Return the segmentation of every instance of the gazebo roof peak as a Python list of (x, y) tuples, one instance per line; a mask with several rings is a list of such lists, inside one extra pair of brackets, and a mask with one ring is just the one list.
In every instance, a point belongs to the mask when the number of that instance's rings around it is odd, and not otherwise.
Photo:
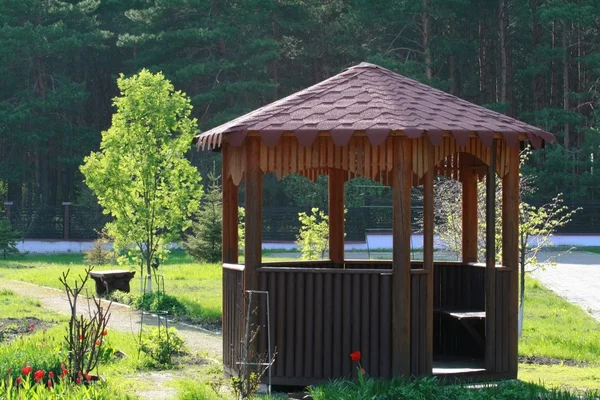
[(383, 143), (390, 132), (402, 132), (412, 139), (426, 134), (434, 144), (439, 144), (444, 133), (452, 134), (459, 145), (465, 144), (471, 134), (477, 134), (484, 145), (490, 146), (495, 135), (500, 134), (512, 148), (525, 137), (536, 147), (540, 147), (544, 141), (554, 141), (553, 135), (533, 126), (477, 105), (374, 64), (363, 62), (321, 82), (251, 112), (196, 136), (197, 145), (202, 148), (215, 148), (221, 145), (223, 135), (227, 136), (228, 142), (235, 146), (240, 145), (249, 132), (258, 132), (267, 145), (274, 145), (284, 132), (294, 133), (301, 145), (309, 146), (320, 132), (328, 132), (337, 145), (345, 145), (355, 132), (364, 132), (374, 146)]

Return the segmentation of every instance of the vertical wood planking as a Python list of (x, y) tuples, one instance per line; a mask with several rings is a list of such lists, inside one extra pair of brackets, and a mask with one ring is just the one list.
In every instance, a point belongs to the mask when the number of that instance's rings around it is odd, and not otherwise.
[(324, 282), (323, 287), (324, 291), (323, 298), (323, 333), (324, 337), (322, 354), (324, 359), (323, 373), (326, 378), (332, 376), (333, 366), (332, 368), (333, 340), (333, 290), (332, 292), (333, 284), (333, 279), (332, 274), (328, 273), (324, 277)]
[(276, 321), (277, 333), (276, 331), (277, 355), (275, 364), (276, 376), (285, 377), (286, 354), (285, 331), (286, 318), (284, 317), (286, 314), (286, 285), (285, 274), (281, 273), (277, 275), (277, 283), (279, 290), (277, 290), (277, 314), (279, 317)]
[(315, 378), (323, 378), (323, 355), (324, 353), (323, 342), (323, 275), (319, 273), (315, 275), (315, 324), (314, 337), (315, 335), (314, 353), (316, 356), (314, 359), (314, 370)]
[[(342, 326), (342, 330), (343, 334), (341, 338), (342, 346), (342, 355), (348, 355), (353, 351), (352, 342), (352, 316), (353, 312), (352, 305), (352, 276), (346, 273), (343, 277), (343, 289)], [(350, 375), (352, 371), (352, 364), (349, 358), (344, 358), (342, 374), (346, 377)]]
[[(351, 332), (352, 338), (352, 352), (360, 350), (361, 342), (360, 338), (361, 328), (361, 316), (360, 314), (362, 297), (361, 294), (361, 282), (360, 275), (352, 275), (352, 328)], [(356, 378), (356, 372), (354, 364), (352, 370), (352, 375)]]
[(463, 262), (477, 262), (478, 249), (477, 246), (478, 227), (477, 212), (477, 179), (471, 168), (464, 167), (462, 171), (462, 191), (463, 195), (462, 204), (462, 229), (463, 234), (462, 239), (462, 258)]
[[(302, 335), (302, 322), (304, 318), (305, 308), (305, 278), (306, 274), (302, 273), (296, 273), (294, 278), (295, 280), (295, 296), (293, 300), (296, 304), (296, 312), (293, 319), (296, 321), (296, 325), (294, 329), (295, 335), (295, 339), (294, 343), (295, 349), (295, 376), (303, 376), (304, 368), (304, 361), (306, 353), (306, 349), (304, 346), (304, 341)], [(286, 316), (289, 318), (292, 316)]]
[(432, 373), (433, 361), (433, 314), (434, 258), (434, 181), (435, 175), (434, 152), (433, 146), (429, 141), (422, 138), (423, 145), (424, 149), (423, 153), (426, 159), (423, 168), (425, 171), (423, 178), (423, 245), (424, 249), (423, 258), (423, 268), (427, 273), (423, 279), (425, 287), (421, 294), (424, 298), (422, 305), (425, 309), (422, 324), (424, 330), (422, 339), (424, 343), (423, 349), (424, 353), (420, 358), (424, 364), (422, 368), (423, 375), (429, 375)]
[(229, 145), (225, 142), (223, 145), (223, 160), (222, 164), (223, 190), (222, 219), (222, 259), (224, 263), (238, 264), (238, 188), (233, 182), (231, 175), (229, 158), (231, 157)]
[(392, 294), (391, 290), (392, 286), (392, 275), (383, 275), (381, 278), (381, 293), (380, 324), (382, 328), (380, 330), (380, 341), (379, 345), (380, 351), (380, 376), (388, 380), (391, 376), (391, 360), (392, 346), (391, 339), (392, 303)]
[(344, 259), (344, 175), (342, 170), (338, 169), (329, 169), (328, 183), (329, 221), (329, 255), (331, 260), (336, 263), (342, 263)]
[[(304, 320), (304, 335), (306, 354), (304, 369), (304, 376), (309, 377), (313, 377), (314, 355), (314, 318), (316, 314), (314, 300), (315, 293), (314, 286), (314, 274), (306, 274), (305, 280), (306, 294), (306, 304)], [(316, 306), (321, 307), (318, 303)]]
[(371, 275), (370, 280), (370, 287), (368, 293), (370, 293), (370, 310), (369, 312), (371, 320), (370, 325), (370, 342), (369, 351), (371, 364), (369, 369), (371, 376), (379, 376), (380, 358), (379, 335), (379, 331), (386, 328), (388, 324), (380, 324), (379, 314), (382, 302), (384, 302), (388, 299), (381, 298), (381, 294), (379, 288), (380, 275)]
[(332, 378), (336, 379), (342, 376), (342, 366), (343, 362), (342, 345), (342, 336), (348, 333), (342, 332), (342, 311), (343, 305), (342, 282), (343, 276), (340, 274), (333, 274), (333, 290), (329, 292), (333, 297), (333, 339), (333, 348), (332, 357), (333, 365)]
[(286, 360), (285, 367), (285, 376), (290, 378), (294, 376), (295, 370), (294, 370), (295, 340), (295, 309), (294, 305), (295, 301), (295, 277), (293, 273), (286, 273), (286, 294), (285, 298), (286, 306), (286, 312), (285, 345)]
[(360, 349), (362, 353), (362, 358), (361, 363), (366, 370), (371, 371), (372, 367), (371, 362), (371, 352), (369, 348), (370, 342), (370, 297), (369, 295), (370, 283), (367, 275), (361, 279), (361, 309), (359, 310), (361, 317), (361, 342)]

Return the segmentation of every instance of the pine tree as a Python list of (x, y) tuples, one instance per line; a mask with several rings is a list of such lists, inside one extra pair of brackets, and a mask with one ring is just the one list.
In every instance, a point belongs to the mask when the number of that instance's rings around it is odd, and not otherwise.
[(18, 239), (18, 234), (13, 229), (7, 218), (4, 216), (0, 216), (0, 251), (5, 259), (9, 256), (19, 254), (19, 251), (16, 246)]
[(210, 183), (208, 190), (204, 197), (203, 202), (197, 215), (197, 219), (192, 226), (192, 234), (187, 235), (183, 246), (186, 252), (196, 260), (213, 263), (221, 261), (222, 245), (222, 190), (219, 184), (219, 177), (214, 172), (209, 174), (208, 179)]

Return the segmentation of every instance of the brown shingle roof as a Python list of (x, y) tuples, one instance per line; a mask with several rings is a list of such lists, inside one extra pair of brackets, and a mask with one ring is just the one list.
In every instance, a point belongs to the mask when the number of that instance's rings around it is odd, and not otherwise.
[(270, 145), (275, 144), (283, 132), (294, 132), (299, 142), (309, 146), (320, 131), (328, 131), (337, 145), (344, 145), (355, 131), (364, 131), (374, 145), (382, 143), (391, 131), (404, 131), (408, 137), (418, 137), (425, 133), (434, 144), (439, 143), (444, 131), (453, 134), (459, 145), (466, 141), (470, 133), (477, 133), (486, 146), (492, 143), (494, 132), (503, 135), (508, 144), (513, 147), (518, 144), (520, 134), (525, 134), (534, 147), (539, 147), (545, 141), (554, 141), (553, 135), (533, 126), (469, 102), (373, 64), (361, 63), (317, 84), (260, 108), (196, 136), (197, 145), (202, 148), (212, 148), (220, 146), (224, 133), (233, 145), (240, 145), (249, 131), (259, 132), (266, 143)]

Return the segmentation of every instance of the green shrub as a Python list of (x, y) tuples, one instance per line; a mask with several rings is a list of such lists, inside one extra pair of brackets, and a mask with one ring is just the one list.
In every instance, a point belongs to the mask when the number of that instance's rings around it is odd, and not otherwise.
[(0, 253), (5, 260), (9, 256), (19, 254), (19, 251), (16, 246), (19, 236), (17, 232), (13, 229), (8, 219), (4, 216), (0, 216)]
[(156, 327), (151, 329), (149, 333), (145, 333), (142, 338), (140, 345), (140, 351), (149, 356), (152, 361), (151, 366), (166, 367), (172, 367), (172, 355), (185, 353), (185, 343), (184, 341), (175, 328)]
[(317, 208), (311, 208), (311, 215), (303, 212), (298, 214), (299, 219), (301, 226), (296, 242), (301, 253), (302, 260), (317, 260), (323, 258), (328, 248), (329, 227), (328, 226), (328, 216)]
[(100, 238), (99, 238), (94, 241), (90, 250), (84, 252), (84, 257), (86, 261), (89, 265), (98, 265), (115, 264), (117, 256), (115, 251), (110, 248), (111, 242), (107, 236), (103, 233)]
[(133, 306), (134, 308), (150, 312), (168, 312), (168, 314), (175, 316), (183, 316), (187, 315), (187, 310), (184, 304), (174, 296), (162, 293), (163, 292), (153, 292), (141, 294), (137, 293), (127, 293), (119, 291), (115, 291), (109, 294), (109, 299), (113, 301)]

